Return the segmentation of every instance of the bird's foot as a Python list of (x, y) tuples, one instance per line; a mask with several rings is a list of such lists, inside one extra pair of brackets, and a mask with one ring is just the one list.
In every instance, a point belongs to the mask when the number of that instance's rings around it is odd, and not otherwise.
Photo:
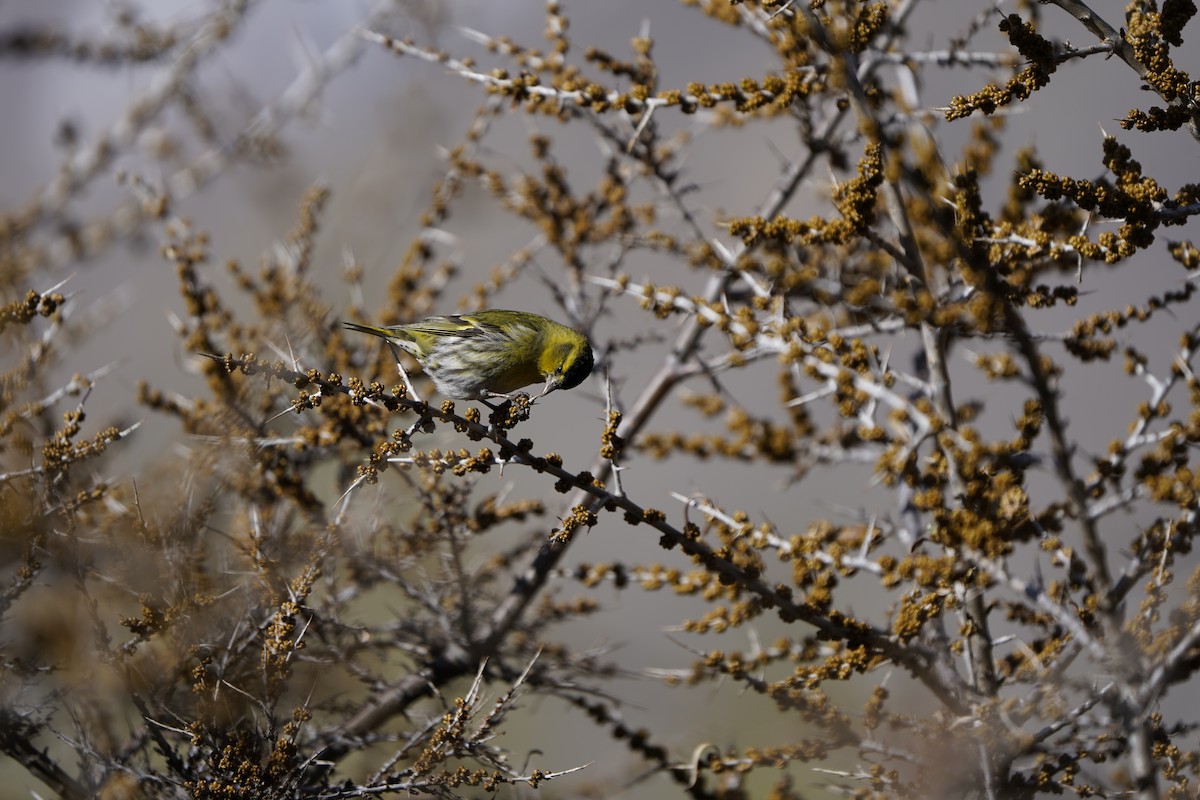
[(493, 410), (488, 421), (493, 427), (501, 430), (512, 429), (518, 423), (527, 419), (532, 402), (528, 394), (523, 392), (512, 395), (501, 395), (497, 393), (492, 393), (491, 397), (502, 397), (507, 398), (497, 406), (485, 400), (480, 401)]

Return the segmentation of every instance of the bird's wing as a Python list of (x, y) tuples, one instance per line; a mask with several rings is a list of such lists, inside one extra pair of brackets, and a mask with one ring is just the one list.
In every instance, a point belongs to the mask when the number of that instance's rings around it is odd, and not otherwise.
[(435, 336), (452, 336), (465, 338), (482, 337), (493, 337), (497, 335), (503, 335), (503, 330), (497, 326), (481, 322), (472, 317), (463, 315), (430, 317), (418, 322), (402, 326), (404, 330), (411, 333)]

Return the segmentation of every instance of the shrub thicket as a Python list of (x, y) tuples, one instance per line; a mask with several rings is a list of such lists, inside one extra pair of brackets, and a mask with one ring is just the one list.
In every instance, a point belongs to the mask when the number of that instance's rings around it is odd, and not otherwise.
[[(1200, 210), (1196, 169), (1152, 178), (1137, 157), (1162, 139), (1200, 139), (1200, 86), (1173, 60), (1197, 7), (1189, 0), (1133, 0), (1120, 18), (1071, 0), (981, 8), (974, 25), (934, 47), (910, 24), (919, 2), (685, 2), (771, 63), (759, 74), (681, 85), (664, 82), (651, 32), (632, 20), (628, 52), (591, 47), (556, 2), (546, 8), (545, 45), (470, 31), (445, 50), (390, 35), (397, 11), (387, 2), (306, 63), (293, 85), (230, 137), (208, 116), (201, 70), (244, 30), (255, 3), (226, 1), (189, 20), (149, 21), (126, 9), (104, 36), (37, 25), (0, 32), (6, 70), (44, 61), (149, 69), (156, 76), (105, 131), (70, 131), (61, 170), (32, 201), (0, 216), (0, 549), (0, 750), (59, 796), (240, 798), (588, 794), (813, 797), (818, 783), (866, 797), (1198, 796), (1200, 572), (1189, 566), (1199, 492), (1200, 384), (1192, 370), (1200, 335), (1194, 301), (1200, 252), (1180, 234)], [(287, 163), (286, 126), (352, 77), (363, 52), (434, 63), (428, 81), (472, 86), (479, 108), (435, 185), (398, 188), (428, 198), (421, 226), (373, 301), (363, 267), (348, 256), (334, 290), (319, 256), (333, 183), (295, 198), (296, 225), (250, 269), (176, 209), (230, 170)], [(339, 329), (339, 318), (390, 324), (465, 307), (510, 306), (536, 294), (593, 341), (599, 368), (583, 389), (492, 410), (435, 397), (416, 371), (411, 393), (379, 341)], [(136, 238), (157, 242), (180, 279), (175, 331), (194, 377), (160, 372), (129, 394), (120, 424), (97, 424), (86, 409), (111, 368), (70, 357), (105, 321), (67, 277), (106, 249)], [(1058, 77), (1108, 61), (1146, 100), (1139, 109), (1112, 108), (1112, 135), (1079, 134), (1098, 161), (1090, 175), (1067, 174), (1006, 137), (1006, 113), (1054, 95)], [(718, 130), (736, 144), (721, 169), (735, 174), (766, 129), (798, 140), (753, 204), (724, 197), (719, 212), (699, 201), (689, 162), (697, 132)], [(615, 633), (578, 634), (633, 594), (683, 612), (675, 635), (691, 667), (657, 672), (630, 651), (588, 648)], [(455, 217), (466, 196), (486, 199), (532, 236), (526, 246), (495, 254), (485, 280), (452, 264)], [(1078, 431), (1094, 399), (1063, 387), (1080, 370), (1145, 394), (1124, 416), (1100, 419), (1109, 447), (1091, 448)], [(715, 743), (678, 722), (677, 699), (722, 683), (742, 691), (747, 713), (707, 721)], [(125, 171), (121, 160), (155, 132), (186, 125), (198, 155), (178, 169)], [(185, 436), (127, 474), (109, 468), (144, 416), (173, 418)], [(583, 727), (619, 742), (627, 757), (561, 762), (536, 754)], [(781, 519), (740, 498), (761, 475), (786, 476)], [(833, 474), (863, 490), (859, 507), (830, 510), (810, 501)], [(75, 200), (103, 181), (124, 193), (116, 212), (83, 219)], [(622, 700), (627, 676), (662, 682), (656, 706), (631, 710)], [(931, 98), (925, 86), (943, 72), (971, 78), (973, 92)], [(534, 131), (523, 154), (495, 131), (511, 118)], [(678, 491), (667, 495), (641, 479), (660, 458)], [(582, 131), (591, 142), (591, 161), (560, 143)], [(535, 427), (551, 407), (580, 426)], [(999, 29), (1010, 45), (992, 53), (977, 43)], [(540, 697), (556, 715), (517, 717)], [(794, 216), (801, 191), (824, 210)], [(1070, 24), (1079, 46), (1042, 31)], [(1159, 277), (1113, 285), (1132, 269)]]

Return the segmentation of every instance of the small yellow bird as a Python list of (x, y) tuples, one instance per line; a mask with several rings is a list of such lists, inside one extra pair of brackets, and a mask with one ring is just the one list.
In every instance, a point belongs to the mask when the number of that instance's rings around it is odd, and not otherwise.
[(455, 399), (484, 400), (490, 397), (503, 397), (525, 386), (544, 380), (543, 396), (557, 389), (571, 389), (583, 382), (590, 374), (594, 365), (593, 352), (587, 340), (581, 333), (542, 316), (520, 311), (490, 309), (471, 314), (429, 317), (419, 322), (385, 327), (376, 327), (343, 322), (343, 327), (380, 337), (412, 355), (420, 364), (442, 395)]

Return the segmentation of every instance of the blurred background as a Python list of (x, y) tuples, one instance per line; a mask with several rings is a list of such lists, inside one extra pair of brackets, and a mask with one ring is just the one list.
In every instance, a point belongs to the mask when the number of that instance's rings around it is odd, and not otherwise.
[[(398, 57), (353, 35), (366, 26), (488, 64), (504, 62), (475, 41), (470, 30), (544, 48), (545, 8), (538, 2), (435, 0), (377, 4), (339, 0), (261, 0), (244, 4), (245, 20), (186, 83), (197, 113), (170, 109), (141, 125), (139, 104), (168, 82), (173, 64), (25, 56), (11, 45), (0, 53), (0, 206), (8, 214), (40, 206), (56, 221), (43, 232), (48, 254), (27, 287), (43, 291), (56, 284), (100, 324), (56, 366), (51, 386), (112, 363), (88, 400), (89, 425), (143, 423), (102, 467), (152, 484), (155, 470), (187, 446), (175, 420), (141, 410), (133, 402), (140, 380), (187, 396), (204, 390), (194, 355), (183, 351), (171, 320), (184, 314), (178, 279), (153, 226), (127, 236), (128, 208), (138, 197), (117, 179), (123, 172), (173, 189), (173, 210), (209, 236), (212, 282), (231, 286), (220, 262), (237, 258), (249, 271), (295, 224), (302, 195), (315, 182), (332, 190), (313, 257), (333, 322), (354, 303), (379, 316), (388, 279), (415, 235), (435, 184), (446, 173), (445, 149), (461, 142), (485, 94), (441, 65)], [(686, 670), (701, 650), (715, 645), (676, 630), (695, 609), (684, 599), (593, 589), (604, 611), (559, 634), (575, 648), (605, 650), (628, 673), (614, 684), (632, 728), (649, 721), (679, 733), (670, 745), (684, 753), (706, 742), (743, 747), (803, 737), (759, 697), (745, 696), (739, 686), (664, 689), (652, 670)], [(1151, 104), (1131, 70), (1117, 59), (1092, 59), (1063, 66), (1048, 88), (1006, 115), (1003, 164), (1019, 147), (1034, 146), (1049, 170), (1086, 179), (1099, 175), (1102, 136), (1107, 132), (1128, 143), (1148, 174), (1197, 181), (1196, 143), (1184, 134), (1129, 135), (1116, 122), (1128, 109)], [(627, 490), (644, 505), (681, 512), (671, 493), (697, 493), (788, 529), (802, 530), (815, 519), (854, 519), (894, 500), (872, 483), (869, 464), (790, 482), (788, 473), (759, 466), (731, 474), (722, 463), (658, 464), (634, 453), (623, 476)], [(777, 68), (773, 54), (683, 4), (661, 0), (564, 1), (573, 42), (631, 58), (630, 39), (649, 30), (663, 87), (737, 80)], [(801, 146), (789, 121), (753, 122), (753, 131), (712, 127), (706, 114), (688, 117), (669, 109), (655, 117), (664, 133), (686, 130), (695, 138), (685, 168), (693, 210), (717, 237), (722, 217), (753, 214)], [(587, 770), (544, 788), (539, 797), (588, 796), (590, 783), (628, 774), (630, 798), (659, 797), (662, 776), (639, 782), (640, 762), (572, 710), (542, 699), (508, 725), (505, 745), (518, 754), (524, 736), (544, 750), (534, 761), (560, 769), (590, 763)], [(442, 296), (441, 314), (470, 308), (470, 289), (537, 235), (475, 185), (469, 185), (444, 229), (457, 274)], [(0, 3), (0, 33), (59, 31), (69, 39), (116, 40), (122, 17), (164, 29), (204, 17), (214, 2), (19, 1)], [(1063, 384), (1071, 431), (1085, 452), (1101, 452), (1149, 394), (1145, 383), (1099, 364), (1072, 367)], [(555, 138), (555, 156), (578, 186), (596, 182), (603, 146), (587, 127), (513, 113), (497, 119), (485, 143), (486, 159), (512, 170), (530, 162), (528, 136), (537, 131)], [(597, 380), (543, 403), (519, 431), (579, 470), (592, 461), (603, 424), (603, 382)], [(598, 341), (647, 339), (651, 345), (617, 354), (610, 366), (618, 399), (630, 403), (667, 354), (678, 323), (652, 318), (627, 297), (598, 321)], [(1046, 311), (1037, 319), (1044, 331), (1061, 332), (1089, 311), (1118, 307), (1178, 286), (1181, 275), (1160, 249), (1133, 268), (1090, 273), (1079, 307)], [(563, 565), (602, 561), (653, 562), (664, 557), (647, 527), (633, 529), (602, 519)], [(972, 26), (989, 5), (942, 0), (920, 3), (908, 26), (934, 50)], [(491, 304), (561, 316), (543, 279), (563, 271), (548, 250)], [(990, 79), (984, 69), (925, 69), (919, 95), (934, 110)], [(642, 251), (622, 268), (632, 276), (698, 293), (707, 276)], [(1137, 343), (1160, 373), (1169, 362), (1181, 324), (1168, 313), (1136, 331)], [(770, 364), (738, 376), (738, 398), (749, 407), (772, 408), (780, 393)], [(994, 412), (1011, 398), (980, 379), (958, 350), (951, 355), (962, 402), (985, 392)], [(270, 128), (270, 147), (210, 170), (212, 159), (246, 134)], [(32, 797), (46, 788), (11, 763), (1, 768), (0, 797)], [(1090, 34), (1052, 7), (1042, 11), (1043, 33), (1088, 46)], [(823, 169), (820, 183), (799, 194), (785, 212), (798, 219), (830, 209)], [(546, 486), (515, 469), (486, 477), (486, 490), (544, 493)], [(951, 161), (969, 134), (969, 122), (946, 124), (935, 112), (929, 123)], [(653, 428), (699, 430), (704, 418), (682, 405), (670, 405)], [(1008, 53), (1012, 49), (992, 18), (973, 40), (972, 49)], [(343, 277), (348, 256), (364, 268), (362, 298)], [(303, 96), (326, 58), (339, 62), (319, 91)], [(861, 612), (886, 601), (871, 581), (862, 581)], [(1010, 175), (995, 175), (984, 206), (998, 207)], [(1097, 0), (1092, 7), (1117, 24), (1123, 17), (1122, 2)], [(1176, 50), (1180, 68), (1200, 70), (1200, 50)], [(84, 185), (63, 200), (64, 164)], [(895, 358), (911, 357), (917, 342), (897, 336)], [(996, 413), (997, 432), (1021, 410), (1015, 393), (1012, 414)], [(1105, 523), (1126, 528), (1148, 520), (1125, 515)], [(403, 491), (388, 475), (371, 492)], [(563, 731), (546, 750), (548, 720)], [(766, 642), (779, 633), (767, 624), (756, 633)], [(261, 356), (288, 344), (263, 342)], [(331, 505), (344, 488), (330, 482)], [(0, 352), (0, 367), (10, 367), (12, 354)], [(97, 143), (113, 142), (111, 160)]]

